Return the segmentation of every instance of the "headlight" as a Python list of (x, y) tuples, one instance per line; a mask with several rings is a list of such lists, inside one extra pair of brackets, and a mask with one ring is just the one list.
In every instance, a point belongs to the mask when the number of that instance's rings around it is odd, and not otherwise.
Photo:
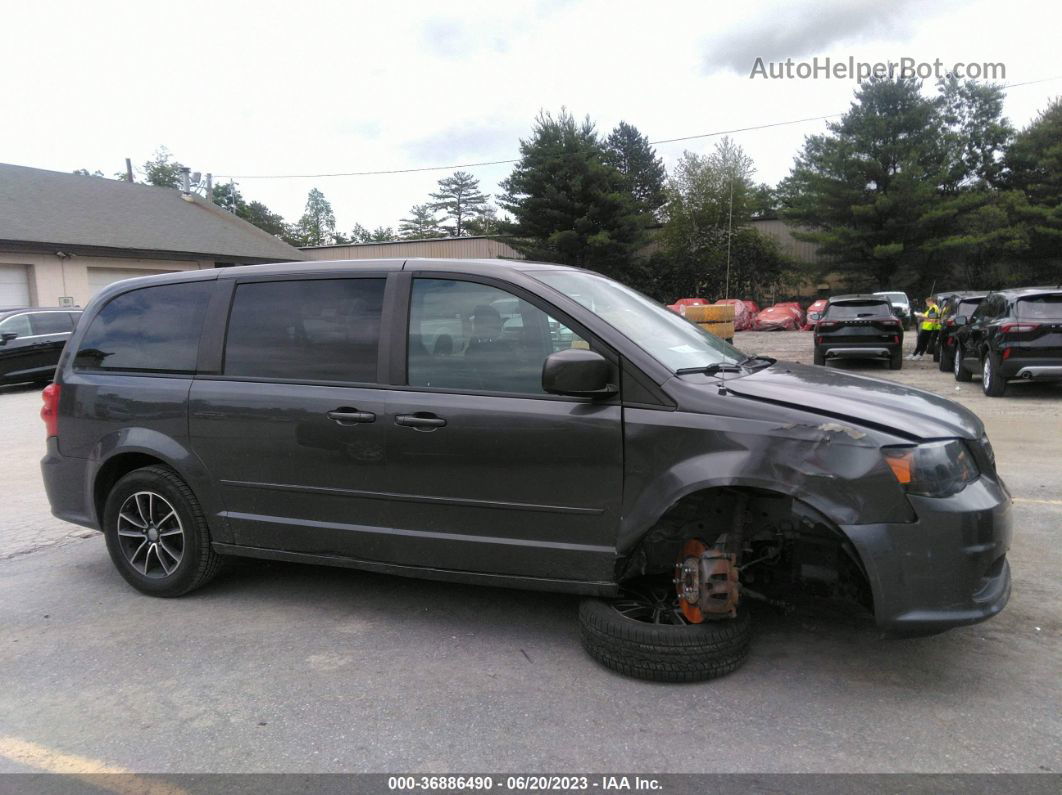
[(980, 473), (976, 463), (965, 443), (960, 440), (948, 440), (913, 446), (883, 448), (882, 452), (893, 473), (909, 494), (933, 497), (946, 497), (960, 492), (970, 483), (977, 479)]

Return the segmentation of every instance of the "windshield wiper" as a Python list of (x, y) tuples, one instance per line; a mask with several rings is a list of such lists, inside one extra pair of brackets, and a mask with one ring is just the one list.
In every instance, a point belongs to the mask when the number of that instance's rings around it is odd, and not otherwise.
[(681, 368), (676, 371), (676, 375), (693, 374), (700, 374), (711, 375), (720, 372), (742, 372), (741, 365), (730, 362), (721, 362), (697, 367)]

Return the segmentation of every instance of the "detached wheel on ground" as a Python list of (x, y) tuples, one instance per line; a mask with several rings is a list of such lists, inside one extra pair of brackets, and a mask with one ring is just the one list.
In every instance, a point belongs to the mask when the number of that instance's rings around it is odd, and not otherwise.
[(688, 624), (680, 609), (674, 589), (667, 579), (658, 583), (634, 585), (622, 596), (615, 599), (587, 598), (581, 603), (579, 612), (582, 644), (593, 658), (614, 671), (640, 679), (668, 682), (688, 682), (705, 680), (721, 676), (736, 670), (747, 658), (751, 633), (751, 622), (747, 611), (740, 608), (736, 618), (707, 621), (700, 624)]
[(1006, 379), (999, 375), (998, 369), (991, 352), (986, 352), (983, 362), (982, 379), (983, 391), (986, 396), (999, 397), (1005, 394), (1007, 384)]
[(123, 578), (142, 593), (162, 597), (177, 597), (202, 586), (215, 576), (221, 564), (221, 557), (211, 548), (209, 530), (200, 505), (189, 487), (173, 470), (163, 466), (152, 466), (130, 472), (117, 482), (108, 496), (104, 511), (104, 532), (110, 557)]

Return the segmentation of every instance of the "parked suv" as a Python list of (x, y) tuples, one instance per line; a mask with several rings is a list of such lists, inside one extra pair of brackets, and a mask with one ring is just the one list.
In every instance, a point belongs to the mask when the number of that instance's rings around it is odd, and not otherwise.
[(902, 326), (914, 328), (915, 325), (913, 312), (910, 300), (905, 292), (886, 292), (873, 293), (877, 297), (884, 298), (889, 301), (894, 313), (900, 320)]
[(995, 397), (1004, 395), (1010, 379), (1037, 380), (1062, 380), (1062, 289), (1045, 287), (1005, 290), (989, 294), (969, 318), (961, 314), (955, 317), (955, 325), (963, 327), (957, 335), (956, 356), (952, 370), (957, 381), (968, 381), (979, 370), (985, 395)]
[(0, 383), (36, 382), (42, 384), (51, 381), (63, 347), (73, 331), (81, 312), (58, 308), (18, 307), (0, 309)]
[(954, 369), (956, 345), (959, 335), (963, 330), (963, 326), (956, 325), (956, 318), (962, 316), (966, 319), (973, 315), (977, 308), (987, 295), (986, 290), (977, 292), (960, 292), (950, 294), (940, 302), (941, 316), (941, 329), (937, 338), (935, 358), (939, 363), (939, 369), (943, 372), (950, 372)]
[(825, 365), (830, 358), (867, 358), (887, 360), (894, 371), (902, 368), (903, 330), (901, 320), (893, 314), (892, 307), (887, 299), (876, 295), (849, 295), (830, 298), (814, 329), (814, 364)]
[(654, 302), (599, 274), (567, 267), (488, 260), (384, 260), (263, 265), (140, 278), (109, 285), (92, 300), (43, 396), (48, 448), (41, 469), (55, 516), (103, 531), (113, 564), (132, 586), (149, 595), (175, 597), (207, 583), (227, 555), (355, 567), (390, 574), (581, 594), (582, 641), (593, 657), (615, 670), (650, 679), (681, 681), (719, 676), (740, 666), (750, 643), (750, 599), (777, 604), (795, 592), (856, 600), (891, 634), (931, 633), (986, 619), (1002, 610), (1009, 596), (1010, 502), (979, 418), (945, 399), (888, 382), (744, 354)]

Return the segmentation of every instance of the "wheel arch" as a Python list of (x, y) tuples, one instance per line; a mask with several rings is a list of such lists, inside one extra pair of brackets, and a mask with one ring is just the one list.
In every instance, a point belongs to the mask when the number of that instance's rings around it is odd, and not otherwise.
[(223, 506), (209, 474), (199, 458), (180, 441), (153, 430), (141, 428), (126, 428), (104, 438), (96, 445), (92, 457), (99, 462), (91, 477), (91, 492), (92, 507), (99, 526), (103, 528), (103, 514), (107, 496), (115, 484), (128, 473), (147, 466), (162, 465), (174, 471), (190, 488), (203, 509), (214, 542), (232, 543), (231, 532), (223, 517)]

